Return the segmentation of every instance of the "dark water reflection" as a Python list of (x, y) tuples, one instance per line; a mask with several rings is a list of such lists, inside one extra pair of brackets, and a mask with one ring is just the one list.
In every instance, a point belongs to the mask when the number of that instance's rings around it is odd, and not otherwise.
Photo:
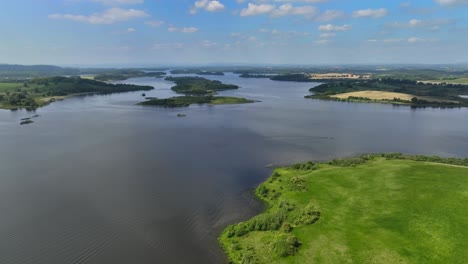
[[(363, 153), (395, 151), (447, 156), (468, 156), (468, 109), (415, 109), (388, 105), (329, 102), (303, 99), (312, 84), (302, 83), (275, 82), (264, 79), (242, 79), (232, 74), (210, 77), (239, 85), (242, 89), (222, 93), (263, 101), (256, 104), (220, 106), (194, 106), (184, 109), (168, 109), (134, 106), (142, 99), (141, 92), (109, 95), (76, 97), (52, 104), (37, 111), (38, 117), (32, 125), (19, 126), (19, 119), (35, 113), (0, 111), (0, 263), (218, 263), (226, 261), (216, 241), (217, 233), (228, 223), (249, 217), (261, 208), (248, 192), (269, 175), (268, 164), (286, 164), (310, 159), (321, 160)], [(157, 90), (145, 92), (147, 96), (172, 97), (171, 83), (153, 78), (138, 78), (125, 82), (154, 85)], [(176, 118), (177, 113), (186, 113), (186, 118)]]

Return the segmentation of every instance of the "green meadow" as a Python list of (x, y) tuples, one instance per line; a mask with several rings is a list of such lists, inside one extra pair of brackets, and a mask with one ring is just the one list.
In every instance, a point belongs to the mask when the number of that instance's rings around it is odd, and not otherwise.
[(220, 242), (233, 263), (415, 263), (465, 263), (468, 258), (468, 169), (468, 159), (444, 159), (435, 157), (413, 156), (398, 154), (380, 154), (345, 160), (337, 160), (326, 163), (311, 163), (297, 164), (288, 168), (277, 168), (269, 179), (256, 189), (256, 195), (266, 202), (268, 209), (263, 213), (245, 222), (229, 226), (220, 236)]

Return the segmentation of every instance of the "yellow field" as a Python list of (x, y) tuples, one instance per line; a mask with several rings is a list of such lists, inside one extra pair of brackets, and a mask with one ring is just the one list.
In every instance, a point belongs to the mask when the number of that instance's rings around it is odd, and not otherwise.
[(395, 98), (400, 98), (401, 100), (405, 100), (409, 101), (416, 96), (408, 94), (391, 92), (379, 91), (372, 91), (368, 90), (366, 91), (362, 91), (345, 93), (333, 95), (331, 97), (343, 99), (346, 99), (351, 96), (356, 97), (361, 97), (368, 98), (374, 100), (392, 100)]

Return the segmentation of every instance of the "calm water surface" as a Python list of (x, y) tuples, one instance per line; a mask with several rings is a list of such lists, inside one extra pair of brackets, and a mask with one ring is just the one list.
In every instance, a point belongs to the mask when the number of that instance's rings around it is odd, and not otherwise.
[[(270, 174), (269, 164), (287, 164), (307, 160), (321, 160), (371, 152), (401, 152), (448, 156), (468, 157), (468, 109), (413, 109), (403, 106), (318, 101), (302, 98), (314, 84), (270, 81), (266, 79), (242, 79), (233, 74), (209, 78), (239, 85), (241, 89), (221, 93), (262, 101), (255, 104), (215, 106), (195, 106), (179, 109), (135, 106), (142, 99), (141, 92), (77, 97), (54, 103), (33, 113), (24, 111), (0, 111), (0, 245), (0, 264), (101, 263), (221, 263), (226, 261), (216, 241), (217, 235), (226, 224), (248, 218), (260, 210), (262, 206), (250, 195), (250, 191)], [(139, 78), (124, 81), (128, 83), (152, 85), (157, 89), (144, 93), (148, 96), (169, 97), (174, 95), (170, 89), (172, 83), (154, 78)], [(38, 114), (34, 124), (19, 126), (19, 119)], [(185, 118), (175, 117), (179, 113), (188, 114)]]

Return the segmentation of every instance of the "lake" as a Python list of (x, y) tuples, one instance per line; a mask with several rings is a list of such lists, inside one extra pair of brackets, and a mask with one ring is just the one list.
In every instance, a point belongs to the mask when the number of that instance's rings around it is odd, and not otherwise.
[[(217, 235), (227, 224), (249, 218), (263, 208), (250, 192), (271, 174), (271, 165), (284, 165), (307, 160), (323, 160), (372, 152), (400, 152), (431, 155), (468, 157), (468, 108), (445, 109), (415, 109), (405, 106), (335, 102), (304, 99), (314, 83), (277, 82), (266, 79), (243, 79), (230, 72), (223, 76), (203, 76), (240, 86), (239, 90), (225, 91), (220, 94), (244, 97), (261, 101), (254, 104), (210, 106), (206, 105), (175, 109), (139, 106), (135, 104), (143, 99), (142, 92), (74, 97), (48, 105), (33, 112), (0, 110), (0, 254), (0, 263), (42, 264), (61, 263), (221, 263), (227, 261), (217, 242)], [(136, 78), (122, 82), (155, 86), (155, 90), (145, 91), (146, 97), (172, 97), (171, 82), (153, 78)], [(39, 114), (32, 124), (20, 126), (20, 119)], [(178, 113), (187, 114), (182, 118), (177, 117)]]

